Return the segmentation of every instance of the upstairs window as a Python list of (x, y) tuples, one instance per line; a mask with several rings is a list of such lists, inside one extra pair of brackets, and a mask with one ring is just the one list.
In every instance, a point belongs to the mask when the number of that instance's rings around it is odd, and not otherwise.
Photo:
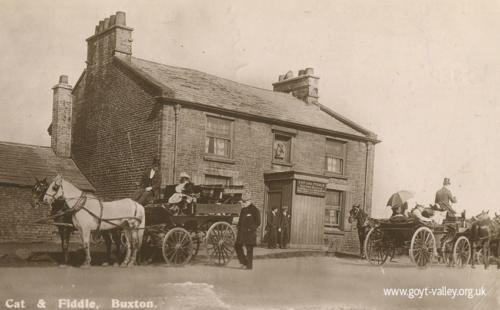
[(328, 172), (343, 175), (345, 171), (346, 149), (346, 142), (332, 139), (327, 139), (326, 142), (326, 156), (325, 154), (326, 170)]
[(206, 154), (213, 155), (230, 158), (231, 156), (231, 152), (233, 129), (233, 121), (227, 119), (210, 116), (207, 116), (206, 130), (205, 151)]

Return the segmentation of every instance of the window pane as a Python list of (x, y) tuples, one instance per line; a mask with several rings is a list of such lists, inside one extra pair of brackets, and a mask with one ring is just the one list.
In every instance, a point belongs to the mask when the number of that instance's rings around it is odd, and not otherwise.
[(205, 185), (222, 185), (226, 186), (231, 185), (231, 178), (229, 177), (220, 176), (210, 175), (205, 175)]
[(343, 158), (344, 156), (344, 150), (345, 144), (344, 142), (327, 139), (326, 144), (326, 153), (329, 155), (334, 155), (332, 156)]
[(206, 137), (206, 145), (205, 152), (210, 154), (214, 154), (215, 153), (214, 146), (215, 138), (211, 137)]
[(339, 158), (336, 158), (331, 156), (327, 156), (327, 171), (342, 174), (343, 172), (343, 160)]
[(232, 121), (213, 117), (207, 117), (207, 132), (212, 134), (218, 136), (230, 137), (231, 133), (231, 127)]
[(341, 192), (339, 191), (327, 190), (326, 195), (325, 201), (327, 206), (331, 206), (340, 207), (341, 203)]
[(325, 209), (325, 225), (328, 226), (338, 226), (339, 224), (339, 216), (340, 212), (336, 210), (332, 209)]

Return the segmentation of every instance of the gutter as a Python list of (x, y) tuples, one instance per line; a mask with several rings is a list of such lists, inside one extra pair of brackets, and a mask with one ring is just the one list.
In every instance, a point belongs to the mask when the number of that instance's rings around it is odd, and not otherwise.
[(382, 142), (375, 137), (362, 136), (316, 127), (293, 122), (280, 120), (268, 117), (255, 115), (253, 114), (224, 108), (211, 106), (204, 104), (193, 102), (176, 99), (167, 96), (163, 96), (162, 98), (164, 104), (175, 105), (181, 105), (197, 109), (225, 115), (259, 121), (282, 126), (295, 128), (307, 131), (317, 132), (322, 134), (345, 138), (360, 141), (366, 141), (374, 143)]

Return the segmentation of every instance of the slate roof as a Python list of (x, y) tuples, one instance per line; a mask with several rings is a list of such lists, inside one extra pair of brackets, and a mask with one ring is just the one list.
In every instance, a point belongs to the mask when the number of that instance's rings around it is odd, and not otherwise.
[(225, 109), (279, 120), (357, 136), (375, 138), (374, 134), (341, 116), (337, 118), (314, 105), (309, 105), (290, 94), (260, 88), (243, 84), (191, 69), (170, 66), (133, 57), (128, 58), (120, 56), (114, 56), (149, 80), (167, 90), (169, 98), (196, 103), (212, 107)]
[(57, 157), (50, 147), (30, 145), (0, 141), (0, 183), (4, 183), (25, 186), (31, 186), (35, 184), (34, 177), (41, 179), (45, 177), (50, 180), (59, 173), (66, 179), (82, 190), (92, 191), (96, 190), (80, 171), (71, 158), (65, 158)]

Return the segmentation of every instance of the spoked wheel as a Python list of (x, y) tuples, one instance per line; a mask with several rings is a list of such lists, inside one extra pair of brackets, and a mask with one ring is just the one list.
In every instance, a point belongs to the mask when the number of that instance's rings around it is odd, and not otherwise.
[(445, 240), (444, 240), (442, 245), (441, 248), (441, 257), (443, 261), (447, 266), (451, 266), (453, 263), (453, 253), (454, 247), (453, 249), (453, 244), (452, 240), (447, 239)]
[(168, 264), (179, 266), (183, 265), (189, 262), (193, 254), (193, 244), (192, 240), (188, 231), (182, 228), (178, 227), (172, 229), (168, 231), (164, 238), (162, 248), (163, 257)]
[(234, 246), (236, 238), (235, 233), (231, 225), (225, 222), (215, 222), (209, 229), (205, 240), (206, 244), (207, 253), (210, 261), (216, 265), (223, 266), (228, 264), (232, 257), (234, 250)]
[(471, 245), (469, 241), (465, 236), (460, 236), (456, 241), (453, 248), (453, 260), (454, 262), (457, 266), (462, 268), (466, 266), (469, 262), (471, 258)]
[(423, 226), (416, 230), (412, 237), (409, 254), (411, 259), (416, 265), (420, 267), (424, 267), (431, 262), (434, 256), (436, 245), (435, 237), (432, 231), (427, 227)]
[(387, 259), (389, 253), (389, 249), (384, 249), (383, 236), (383, 232), (378, 228), (372, 228), (368, 233), (365, 240), (364, 249), (367, 260), (373, 265), (380, 265), (384, 264)]

